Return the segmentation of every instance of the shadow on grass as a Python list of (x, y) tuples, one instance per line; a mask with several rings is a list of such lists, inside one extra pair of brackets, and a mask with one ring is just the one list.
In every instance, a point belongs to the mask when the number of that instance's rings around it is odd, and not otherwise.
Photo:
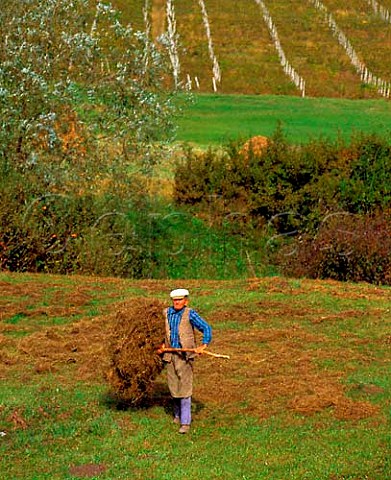
[[(110, 410), (125, 411), (133, 411), (148, 410), (157, 407), (162, 407), (167, 415), (173, 416), (173, 402), (167, 385), (162, 383), (157, 383), (154, 388), (152, 394), (136, 406), (126, 402), (113, 392), (108, 391), (101, 395), (101, 404)], [(205, 407), (203, 403), (192, 397), (192, 411), (196, 414), (202, 411)]]

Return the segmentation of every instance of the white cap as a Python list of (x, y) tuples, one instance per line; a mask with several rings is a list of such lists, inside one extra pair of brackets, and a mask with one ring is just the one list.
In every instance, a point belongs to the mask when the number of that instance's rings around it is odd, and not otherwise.
[(179, 288), (181, 289), (176, 289), (171, 291), (170, 293), (170, 297), (173, 299), (180, 299), (189, 296), (189, 292), (187, 289)]

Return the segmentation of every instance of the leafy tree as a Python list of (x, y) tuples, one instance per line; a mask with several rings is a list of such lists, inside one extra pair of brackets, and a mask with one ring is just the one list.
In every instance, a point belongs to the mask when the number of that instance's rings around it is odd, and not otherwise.
[(18, 271), (93, 272), (101, 274), (143, 275), (145, 238), (138, 240), (133, 234), (135, 221), (126, 215), (133, 210), (141, 217), (148, 204), (148, 175), (159, 160), (164, 140), (170, 138), (175, 107), (173, 95), (164, 86), (167, 62), (164, 45), (156, 46), (150, 40), (147, 19), (145, 32), (136, 31), (129, 25), (124, 25), (118, 12), (109, 4), (99, 0), (2, 0), (0, 12), (1, 35), (0, 40), (0, 267)]
[(49, 163), (69, 161), (74, 156), (78, 161), (88, 151), (102, 151), (109, 142), (115, 153), (127, 163), (136, 156), (143, 161), (143, 167), (152, 168), (157, 158), (151, 151), (151, 146), (158, 140), (163, 140), (171, 132), (174, 107), (172, 96), (162, 88), (162, 79), (165, 68), (165, 50), (156, 48), (145, 33), (134, 31), (130, 25), (123, 25), (117, 11), (108, 3), (98, 0), (2, 0), (0, 23), (3, 33), (0, 39), (0, 158), (10, 164), (25, 168), (49, 159)]

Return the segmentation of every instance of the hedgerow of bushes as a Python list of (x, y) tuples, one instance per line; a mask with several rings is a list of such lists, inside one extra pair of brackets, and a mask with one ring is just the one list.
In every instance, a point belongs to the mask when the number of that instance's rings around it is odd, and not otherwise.
[[(129, 185), (127, 193), (122, 191), (113, 178), (105, 177), (102, 171), (95, 175), (83, 173), (73, 164), (72, 175), (65, 169), (41, 164), (23, 171), (16, 167), (3, 162), (1, 168), (0, 195), (0, 262), (1, 268), (13, 271), (22, 271), (64, 273), (84, 272), (88, 273), (121, 275), (133, 272), (136, 267), (137, 249), (124, 251), (124, 238), (131, 235), (125, 224), (126, 208), (135, 201), (135, 189)], [(58, 184), (53, 181), (52, 175), (68, 177), (68, 183), (64, 178), (60, 178)]]
[(198, 152), (188, 148), (175, 170), (175, 205), (161, 199), (154, 201), (148, 193), (148, 176), (135, 172), (112, 156), (89, 152), (95, 159), (85, 164), (76, 158), (65, 163), (42, 162), (21, 167), (3, 160), (0, 165), (0, 265), (3, 270), (18, 271), (112, 275), (136, 278), (226, 278), (260, 275), (278, 270), (285, 275), (391, 284), (390, 148), (386, 140), (375, 136), (356, 136), (349, 144), (339, 141), (332, 143), (320, 139), (298, 147), (289, 144), (278, 130), (265, 149), (258, 153), (243, 150), (241, 142), (233, 143), (223, 149)]
[[(234, 231), (218, 231), (190, 212), (183, 211), (159, 199), (153, 200), (148, 193), (148, 177), (130, 172), (120, 163), (107, 165), (100, 159), (95, 159), (87, 173), (83, 167), (72, 164), (59, 170), (57, 166), (39, 164), (22, 171), (16, 166), (0, 161), (0, 268), (8, 271), (117, 276), (137, 278), (227, 278), (247, 275), (248, 264), (245, 253), (246, 241), (238, 242)], [(52, 183), (53, 176), (57, 177), (58, 183)]]
[(391, 147), (389, 139), (373, 134), (359, 134), (351, 137), (350, 141), (317, 139), (301, 145), (289, 145), (280, 127), (261, 151), (251, 148), (243, 149), (243, 141), (233, 142), (224, 148), (199, 152), (189, 149), (185, 151), (183, 160), (176, 167), (174, 196), (177, 205), (186, 206), (217, 225), (232, 217), (244, 235), (253, 235), (255, 231), (270, 239), (266, 243), (270, 261), (277, 262), (282, 272), (291, 274), (390, 284), (390, 268), (391, 246), (389, 242), (390, 235), (391, 183)]
[(328, 278), (340, 281), (366, 282), (370, 283), (391, 285), (391, 215), (381, 212), (371, 215), (362, 216), (346, 214), (332, 215), (324, 221), (315, 237), (307, 234), (296, 240), (292, 245), (281, 247), (274, 258), (276, 264), (280, 265), (283, 273), (289, 276), (298, 277), (305, 276), (313, 278)]

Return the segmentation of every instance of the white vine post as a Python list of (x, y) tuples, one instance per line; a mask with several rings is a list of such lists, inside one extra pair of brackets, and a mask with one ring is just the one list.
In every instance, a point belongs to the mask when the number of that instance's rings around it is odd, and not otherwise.
[(186, 90), (191, 91), (192, 89), (192, 82), (191, 78), (189, 74), (187, 74), (186, 77)]
[(209, 55), (212, 62), (212, 71), (213, 75), (212, 79), (213, 89), (216, 93), (217, 89), (217, 84), (221, 82), (221, 72), (219, 64), (216, 56), (214, 52), (213, 44), (210, 27), (208, 16), (205, 4), (203, 0), (199, 0), (199, 4), (202, 12), (202, 17), (204, 26), (206, 33), (208, 44)]
[[(114, 10), (111, 5), (104, 4), (99, 0), (96, 4), (95, 15), (91, 25), (90, 33), (90, 37), (93, 38), (95, 37), (97, 32), (98, 22), (100, 16), (105, 13), (114, 13)], [(102, 74), (106, 69), (106, 72), (110, 72), (110, 67), (108, 62), (101, 60), (101, 70)], [(74, 65), (69, 65), (71, 69)]]
[(296, 71), (288, 61), (285, 54), (280, 42), (276, 26), (274, 24), (271, 16), (265, 4), (262, 0), (255, 0), (256, 3), (261, 7), (263, 15), (264, 20), (268, 28), (279, 57), (281, 65), (282, 65), (284, 72), (291, 80), (300, 91), (302, 96), (305, 97), (305, 81)]
[(167, 27), (168, 47), (168, 51), (172, 67), (175, 88), (178, 88), (179, 84), (180, 66), (178, 51), (178, 37), (176, 27), (176, 21), (174, 4), (172, 0), (167, 0), (166, 7)]
[(390, 23), (391, 23), (391, 14), (389, 10), (380, 4), (375, 0), (367, 0), (369, 5), (372, 7), (373, 11), (381, 17), (385, 22)]
[[(91, 25), (90, 34), (90, 38), (94, 38), (97, 28), (97, 23), (99, 15), (100, 8), (100, 4), (101, 3), (97, 2), (95, 11), (95, 15)], [(101, 72), (103, 72), (106, 66), (101, 59)], [(68, 69), (70, 69), (69, 70), (73, 68), (73, 63), (71, 59)]]
[(99, 13), (99, 1), (96, 6), (95, 15), (93, 21), (91, 25), (90, 34), (91, 37), (94, 37), (97, 27), (97, 21)]
[(149, 0), (145, 0), (144, 6), (143, 9), (143, 17), (145, 28), (145, 34), (146, 40), (143, 57), (144, 71), (145, 75), (148, 70), (150, 53), (150, 47), (149, 43), (151, 36), (151, 24), (149, 14)]
[(328, 12), (328, 11), (324, 4), (319, 0), (309, 0), (315, 7), (318, 11), (322, 12), (333, 34), (337, 39), (339, 43), (345, 50), (352, 64), (360, 76), (363, 83), (370, 85), (375, 86), (380, 94), (389, 99), (391, 92), (391, 84), (373, 74), (359, 58), (354, 48), (346, 36), (337, 24), (332, 14)]

